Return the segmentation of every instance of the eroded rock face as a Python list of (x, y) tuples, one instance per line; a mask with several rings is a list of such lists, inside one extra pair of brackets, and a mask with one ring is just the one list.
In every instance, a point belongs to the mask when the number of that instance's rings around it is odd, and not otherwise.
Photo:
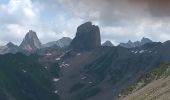
[(101, 42), (100, 31), (98, 26), (92, 25), (92, 23), (91, 22), (87, 22), (83, 24), (78, 27), (77, 30), (76, 36), (71, 43), (70, 48), (77, 50), (84, 51), (86, 51), (94, 49), (101, 46)]
[(20, 46), (20, 48), (24, 49), (25, 50), (30, 52), (34, 51), (39, 48), (41, 47), (41, 43), (37, 36), (36, 32), (35, 32), (31, 30), (26, 34), (26, 35)]

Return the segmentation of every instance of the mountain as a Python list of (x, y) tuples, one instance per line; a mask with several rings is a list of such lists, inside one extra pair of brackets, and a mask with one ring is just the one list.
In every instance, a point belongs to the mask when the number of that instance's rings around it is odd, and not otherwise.
[(35, 32), (31, 30), (29, 30), (29, 31), (26, 35), (19, 47), (24, 50), (31, 52), (35, 51), (35, 50), (40, 48), (41, 47), (41, 43), (37, 36), (36, 32)]
[[(10, 54), (0, 55), (0, 100), (53, 100), (53, 99), (58, 100), (116, 100), (119, 95), (125, 90), (137, 83), (138, 83), (141, 78), (143, 83), (144, 80), (144, 85), (147, 85), (147, 82), (152, 82), (152, 79), (158, 79), (154, 76), (158, 76), (162, 77), (167, 73), (163, 73), (165, 69), (170, 70), (166, 67), (159, 67), (159, 65), (170, 62), (170, 40), (163, 43), (159, 42), (152, 42), (148, 43), (147, 39), (143, 38), (140, 42), (133, 42), (129, 41), (129, 45), (133, 46), (140, 45), (140, 46), (133, 48), (125, 48), (121, 46), (115, 46), (111, 47), (105, 46), (101, 46), (101, 43), (99, 27), (94, 25), (90, 21), (81, 25), (77, 28), (77, 32), (75, 37), (68, 48), (62, 48), (55, 46), (44, 48), (40, 48), (30, 55), (26, 56), (20, 53), (14, 54)], [(164, 84), (160, 86), (170, 86), (168, 85)], [(145, 74), (151, 71), (151, 74)]]
[(150, 43), (153, 41), (147, 38), (142, 38), (141, 41), (139, 41), (133, 42), (129, 40), (127, 43), (121, 43), (118, 45), (126, 48), (130, 48), (139, 47), (145, 44)]
[(91, 22), (87, 22), (83, 24), (78, 27), (77, 30), (76, 35), (72, 42), (71, 41), (70, 48), (73, 49), (82, 51), (86, 51), (94, 49), (101, 46), (101, 42), (100, 31), (98, 26), (92, 25), (92, 23)]
[(59, 62), (60, 69), (61, 73), (60, 79), (57, 83), (56, 86), (58, 90), (58, 94), (60, 95), (61, 99), (62, 100), (69, 100), (67, 99), (76, 100), (115, 100), (116, 96), (119, 95), (120, 92), (134, 83), (143, 75), (147, 72), (158, 67), (159, 65), (167, 62), (170, 61), (170, 55), (168, 52), (170, 49), (170, 43), (168, 42), (163, 43), (157, 42), (151, 42), (153, 43), (146, 44), (141, 46), (137, 48), (125, 48), (118, 46), (112, 48), (108, 47), (104, 47), (102, 46), (99, 48), (94, 49), (90, 51), (84, 52), (76, 51), (72, 50), (65, 53), (60, 56), (58, 56), (56, 61)]
[(59, 40), (47, 43), (42, 46), (44, 48), (48, 47), (57, 46), (63, 48), (64, 47), (68, 47), (70, 44), (72, 40), (72, 39), (68, 37), (64, 37), (60, 39)]
[(21, 50), (18, 46), (13, 44), (14, 43), (9, 42), (7, 45), (3, 46), (0, 47), (0, 54), (2, 54), (13, 53), (14, 54), (21, 51)]
[(110, 42), (112, 41), (107, 41), (103, 43), (102, 46), (104, 46), (113, 47), (114, 45)]

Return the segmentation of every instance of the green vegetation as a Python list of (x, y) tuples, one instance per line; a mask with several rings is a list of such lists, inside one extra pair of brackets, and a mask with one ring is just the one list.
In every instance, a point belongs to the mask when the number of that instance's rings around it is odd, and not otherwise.
[[(159, 78), (164, 78), (170, 75), (170, 69), (169, 71), (170, 65), (170, 63), (165, 63), (167, 64), (163, 64), (156, 68), (152, 70), (146, 74), (141, 77), (137, 83), (137, 84), (133, 85), (130, 86), (121, 92), (121, 95), (124, 96), (128, 95), (128, 94), (132, 93), (132, 91), (140, 89), (150, 83), (154, 80), (161, 79)], [(139, 86), (138, 86), (138, 83), (140, 83), (143, 85)]]
[(52, 82), (51, 76), (52, 74), (47, 71), (44, 67), (40, 65), (37, 61), (38, 56), (33, 55), (31, 56), (27, 56), (20, 54), (14, 54), (16, 55), (11, 54), (7, 54), (7, 55), (0, 56), (0, 97), (1, 95), (0, 100), (59, 100), (59, 96), (58, 95), (54, 93), (55, 88)]
[(167, 69), (170, 68), (170, 63), (166, 63), (168, 64), (163, 64), (161, 65), (157, 68), (153, 70), (144, 76), (144, 78), (145, 78), (147, 82), (149, 82), (153, 80), (158, 79), (164, 75), (165, 76), (169, 75), (169, 73)]

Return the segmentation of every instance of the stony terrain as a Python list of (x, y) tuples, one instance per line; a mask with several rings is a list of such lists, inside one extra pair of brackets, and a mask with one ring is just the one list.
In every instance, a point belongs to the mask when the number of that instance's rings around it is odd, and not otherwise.
[(156, 80), (152, 82), (146, 86), (139, 90), (133, 93), (122, 99), (119, 100), (170, 100), (170, 75), (169, 77), (160, 79), (158, 80)]

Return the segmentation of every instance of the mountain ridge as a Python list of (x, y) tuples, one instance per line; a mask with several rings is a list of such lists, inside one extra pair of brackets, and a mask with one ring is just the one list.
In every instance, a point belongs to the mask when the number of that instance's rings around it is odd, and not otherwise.
[(141, 40), (142, 41), (137, 41), (133, 42), (130, 40), (126, 43), (121, 43), (118, 45), (126, 48), (130, 48), (139, 47), (145, 44), (153, 42), (153, 41), (148, 38), (143, 37)]

